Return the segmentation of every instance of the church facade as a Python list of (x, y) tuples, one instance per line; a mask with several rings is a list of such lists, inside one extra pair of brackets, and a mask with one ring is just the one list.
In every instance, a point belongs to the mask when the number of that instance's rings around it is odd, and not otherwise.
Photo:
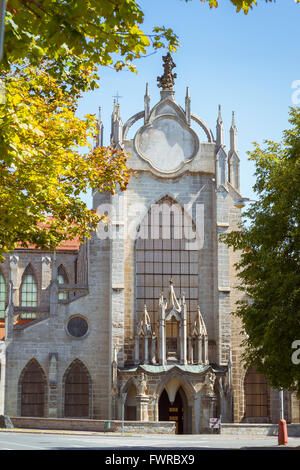
[[(218, 113), (215, 138), (207, 123), (191, 110), (191, 99), (187, 88), (184, 108), (177, 104), (173, 88), (176, 75), (171, 72), (175, 65), (169, 53), (164, 59), (164, 73), (158, 80), (161, 98), (152, 108), (147, 84), (143, 109), (122, 124), (118, 102), (114, 104), (111, 127), (111, 143), (129, 154), (128, 166), (133, 172), (126, 191), (113, 194), (93, 192), (93, 210), (108, 214), (109, 224), (100, 223), (98, 229), (86, 243), (79, 246), (76, 241), (66, 243), (53, 252), (19, 247), (0, 267), (0, 413), (12, 416), (34, 416), (102, 419), (120, 419), (123, 411), (126, 420), (147, 421), (176, 421), (177, 433), (200, 433), (209, 430), (209, 418), (221, 418), (222, 422), (277, 422), (279, 415), (279, 393), (270, 388), (264, 377), (253, 369), (245, 370), (241, 358), (241, 324), (232, 314), (241, 295), (234, 267), (238, 255), (219, 240), (219, 235), (238, 227), (240, 216), (239, 157), (237, 147), (237, 131), (233, 114), (230, 132), (230, 150), (225, 149), (224, 130), (220, 106)], [(293, 393), (284, 393), (287, 422), (299, 422), (300, 406)], [(129, 129), (138, 122), (140, 126), (132, 139), (128, 138)], [(98, 146), (103, 143), (103, 127), (99, 120)]]

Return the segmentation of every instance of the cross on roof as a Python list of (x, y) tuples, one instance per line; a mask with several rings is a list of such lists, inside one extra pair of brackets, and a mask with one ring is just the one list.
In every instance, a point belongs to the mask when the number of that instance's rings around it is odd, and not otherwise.
[(116, 96), (115, 94), (114, 96), (112, 97), (116, 99), (115, 100), (116, 104), (120, 104), (119, 103), (118, 99), (123, 97), (119, 95), (117, 90)]

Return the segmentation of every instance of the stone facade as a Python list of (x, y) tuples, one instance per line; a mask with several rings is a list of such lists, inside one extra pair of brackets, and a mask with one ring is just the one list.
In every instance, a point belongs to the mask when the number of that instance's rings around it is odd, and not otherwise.
[[(233, 314), (236, 302), (240, 297), (234, 265), (239, 256), (218, 240), (218, 235), (236, 228), (240, 219), (240, 210), (234, 205), (241, 197), (239, 186), (239, 158), (237, 148), (237, 132), (234, 117), (230, 131), (230, 151), (226, 151), (221, 108), (218, 114), (215, 140), (209, 127), (202, 118), (191, 112), (191, 100), (188, 88), (184, 108), (177, 104), (173, 87), (162, 87), (161, 100), (151, 108), (147, 84), (143, 110), (132, 117), (123, 125), (118, 104), (113, 105), (111, 143), (129, 154), (128, 167), (135, 171), (125, 192), (113, 195), (94, 191), (92, 209), (109, 214), (109, 225), (100, 223), (99, 228), (86, 243), (80, 246), (75, 243), (58, 248), (56, 253), (28, 248), (18, 248), (0, 267), (7, 287), (7, 305), (0, 344), (0, 414), (52, 418), (87, 418), (97, 420), (129, 420), (142, 422), (177, 421), (177, 432), (198, 433), (209, 430), (209, 418), (221, 416), (224, 423), (247, 421), (245, 390), (246, 372), (241, 361), (241, 325)], [(276, 422), (278, 418), (278, 392), (267, 389), (266, 416), (252, 417), (252, 421)], [(294, 395), (286, 394), (286, 407), (289, 422), (299, 421), (299, 403)], [(173, 235), (143, 238), (141, 231), (154, 228), (161, 230), (171, 228)], [(177, 228), (191, 229), (193, 237), (185, 236), (177, 239), (174, 234)], [(206, 141), (202, 141), (190, 125), (193, 120), (206, 135)], [(141, 125), (133, 139), (127, 137), (130, 127), (140, 120)], [(99, 122), (98, 146), (103, 142), (103, 125)], [(30, 291), (29, 304), (23, 302), (26, 289)], [(160, 212), (155, 226), (154, 207)], [(31, 284), (24, 288), (26, 273)], [(174, 222), (179, 216), (180, 224)], [(35, 304), (30, 304), (34, 295)]]

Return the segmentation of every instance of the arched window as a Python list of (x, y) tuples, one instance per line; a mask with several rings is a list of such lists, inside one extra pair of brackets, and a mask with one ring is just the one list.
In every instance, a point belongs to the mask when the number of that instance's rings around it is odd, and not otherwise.
[[(58, 284), (68, 284), (68, 278), (65, 270), (63, 266), (61, 264), (58, 269), (58, 274), (57, 276)], [(66, 291), (60, 291), (58, 295), (58, 299), (61, 300), (67, 300), (68, 298), (68, 292)]]
[(38, 362), (34, 359), (27, 364), (20, 377), (21, 393), (21, 416), (36, 417), (45, 417), (45, 404), (47, 384), (44, 372)]
[[(32, 266), (30, 264), (24, 272), (22, 279), (21, 288), (21, 301), (20, 303), (22, 307), (37, 307), (38, 302), (37, 289), (37, 284)], [(36, 318), (36, 313), (30, 312), (25, 312), (21, 314), (21, 318)]]
[(266, 379), (264, 375), (257, 372), (255, 367), (248, 369), (246, 374), (244, 383), (245, 399), (245, 418), (266, 418), (269, 416), (268, 409), (268, 384)]
[[(187, 306), (188, 322), (192, 321), (197, 314), (198, 296), (199, 251), (194, 247), (195, 226), (190, 216), (186, 214), (183, 207), (166, 195), (158, 203), (153, 205), (142, 221), (140, 226), (136, 243), (136, 296), (137, 314), (141, 315), (145, 304), (157, 334), (158, 320), (158, 300), (162, 291), (168, 292), (171, 277), (177, 294), (184, 293)], [(167, 336), (170, 340), (170, 347), (175, 347), (178, 334), (178, 326), (174, 318), (167, 326)]]
[(6, 299), (6, 286), (5, 279), (1, 271), (0, 272), (0, 318), (4, 318), (5, 317)]
[(65, 411), (64, 413), (65, 417), (76, 418), (90, 418), (90, 383), (91, 383), (89, 374), (86, 368), (81, 361), (75, 359), (68, 369), (65, 376)]

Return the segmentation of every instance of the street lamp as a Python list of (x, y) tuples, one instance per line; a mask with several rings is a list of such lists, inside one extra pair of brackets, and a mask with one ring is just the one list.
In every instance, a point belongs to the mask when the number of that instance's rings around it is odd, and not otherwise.
[(234, 204), (235, 207), (240, 208), (244, 208), (247, 202), (255, 202), (255, 201), (245, 197), (241, 197), (243, 198), (238, 199)]
[(122, 393), (121, 397), (122, 399), (122, 411), (121, 409), (122, 413), (122, 436), (124, 436), (124, 417), (125, 405), (127, 394), (128, 393)]
[(0, 0), (0, 62), (2, 59), (3, 54), (4, 36), (5, 24), (6, 4), (6, 0)]

